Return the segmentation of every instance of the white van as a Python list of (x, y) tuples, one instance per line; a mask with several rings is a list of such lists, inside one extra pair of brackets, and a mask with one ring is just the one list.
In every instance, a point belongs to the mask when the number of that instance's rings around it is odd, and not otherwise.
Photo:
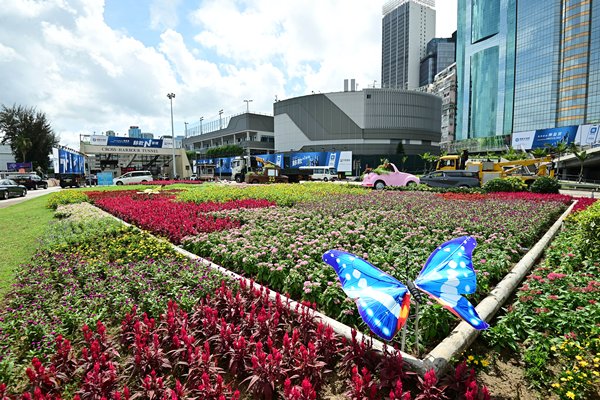
[(130, 184), (139, 183), (146, 183), (152, 181), (153, 179), (152, 175), (150, 171), (133, 171), (124, 174), (120, 176), (113, 179), (113, 184), (118, 185)]
[(312, 167), (312, 173), (309, 178), (312, 180), (333, 181), (338, 179), (337, 173), (333, 167)]

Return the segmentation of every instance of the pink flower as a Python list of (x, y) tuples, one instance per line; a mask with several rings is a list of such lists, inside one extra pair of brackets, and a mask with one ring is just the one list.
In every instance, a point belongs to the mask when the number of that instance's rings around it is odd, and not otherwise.
[(551, 281), (552, 281), (566, 277), (566, 274), (558, 273), (556, 273), (552, 272), (548, 274), (547, 278)]

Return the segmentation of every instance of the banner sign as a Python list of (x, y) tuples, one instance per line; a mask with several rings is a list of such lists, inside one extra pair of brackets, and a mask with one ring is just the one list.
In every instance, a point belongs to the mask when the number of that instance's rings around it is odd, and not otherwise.
[(90, 138), (90, 145), (105, 146), (132, 147), (151, 148), (172, 148), (173, 144), (173, 140), (171, 138), (163, 139), (156, 139), (136, 138), (112, 136), (94, 135)]
[(578, 131), (578, 126), (566, 126), (566, 127), (543, 129), (534, 131), (521, 132), (513, 133), (512, 138), (512, 147), (516, 149), (527, 150), (539, 148), (543, 148), (547, 146), (555, 146), (560, 143), (570, 144), (574, 142)]
[(97, 173), (98, 185), (101, 186), (109, 186), (113, 184), (113, 173), (111, 172), (99, 172), (101, 173)]
[(594, 147), (594, 145), (600, 144), (600, 125), (580, 125), (576, 136), (575, 143), (580, 146), (590, 146)]
[(10, 162), (8, 163), (7, 164), (7, 170), (11, 172), (19, 171), (21, 169), (27, 169), (31, 170), (32, 168), (32, 164), (31, 162), (19, 163), (14, 162)]

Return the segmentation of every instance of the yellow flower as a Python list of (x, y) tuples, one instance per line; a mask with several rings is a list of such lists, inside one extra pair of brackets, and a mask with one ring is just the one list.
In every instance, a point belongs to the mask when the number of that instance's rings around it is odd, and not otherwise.
[(575, 357), (577, 360), (582, 360), (582, 357), (578, 355)]
[(553, 383), (551, 386), (555, 388), (559, 388), (560, 386), (560, 384), (558, 383)]
[(481, 363), (483, 367), (485, 367), (489, 366), (490, 362), (489, 364), (489, 361), (485, 360), (482, 360)]
[(474, 356), (473, 355), (469, 355), (467, 359), (469, 360), (467, 361), (473, 361), (474, 360)]
[(593, 371), (592, 374), (596, 376), (600, 376), (600, 373), (597, 371)]
[(567, 397), (571, 399), (575, 399), (575, 394), (573, 392), (569, 391), (566, 394)]
[(580, 364), (583, 368), (584, 367), (588, 366), (588, 362), (584, 361), (580, 361), (579, 365)]
[(552, 351), (556, 351), (556, 347), (554, 346), (552, 346), (551, 349)]

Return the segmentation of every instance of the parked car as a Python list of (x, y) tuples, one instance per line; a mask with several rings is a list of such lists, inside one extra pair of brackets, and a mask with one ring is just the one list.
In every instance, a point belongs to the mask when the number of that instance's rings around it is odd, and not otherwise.
[(153, 177), (150, 171), (133, 171), (124, 174), (118, 177), (113, 179), (113, 184), (119, 185), (139, 183), (146, 183), (152, 181)]
[(479, 177), (477, 172), (462, 170), (441, 170), (433, 172), (421, 177), (421, 182), (433, 187), (446, 187), (444, 188), (459, 187), (465, 188), (480, 187), (480, 182)]
[(377, 190), (381, 190), (388, 186), (408, 186), (418, 184), (420, 183), (419, 178), (411, 174), (399, 171), (393, 163), (388, 163), (380, 169), (376, 169), (381, 173), (372, 172), (366, 173), (363, 179), (362, 184), (363, 187), (369, 187)]
[(17, 184), (25, 186), (28, 189), (32, 189), (34, 190), (39, 188), (48, 189), (48, 182), (36, 174), (32, 173), (26, 173), (22, 174), (12, 174), (7, 177), (17, 183)]
[(17, 183), (11, 179), (2, 179), (0, 182), (0, 199), (7, 199), (10, 197), (19, 196), (24, 197), (27, 193), (27, 188), (24, 186)]

